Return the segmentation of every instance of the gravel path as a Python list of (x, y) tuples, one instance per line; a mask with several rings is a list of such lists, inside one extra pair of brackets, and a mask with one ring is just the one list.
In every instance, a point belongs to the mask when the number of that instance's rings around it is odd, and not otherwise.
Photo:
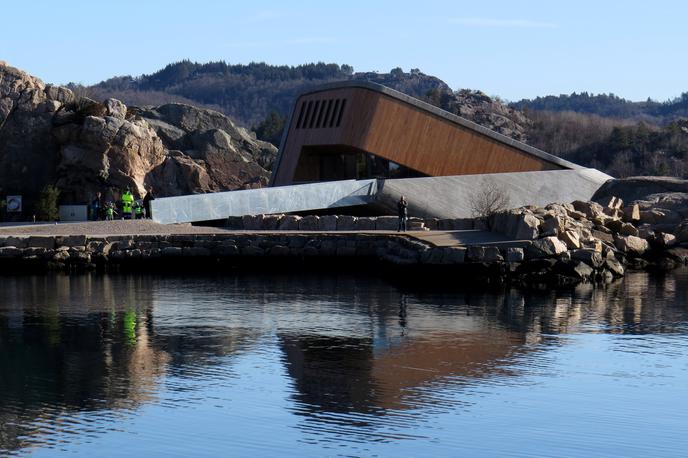
[(163, 235), (172, 234), (206, 234), (227, 232), (221, 228), (193, 226), (189, 224), (172, 224), (164, 225), (148, 220), (115, 220), (113, 221), (101, 221), (70, 223), (0, 226), (0, 236), (14, 236), (37, 235), (51, 236), (62, 235), (126, 235), (149, 234)]

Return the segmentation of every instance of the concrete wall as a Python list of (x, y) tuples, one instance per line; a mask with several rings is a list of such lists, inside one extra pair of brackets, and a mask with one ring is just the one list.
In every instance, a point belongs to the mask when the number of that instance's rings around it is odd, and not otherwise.
[(377, 191), (377, 180), (345, 180), (343, 181), (316, 183), (268, 188), (182, 196), (156, 199), (151, 202), (152, 217), (156, 221), (164, 224), (225, 219), (231, 216), (286, 213), (311, 210), (362, 205), (372, 202)]
[(531, 205), (543, 206), (556, 202), (571, 202), (577, 200), (589, 200), (599, 187), (612, 177), (594, 169), (525, 172), (470, 175), (387, 180), (379, 188), (374, 205), (383, 213), (396, 213), (396, 204), (402, 194), (406, 197), (409, 203), (409, 213), (415, 216), (443, 218), (472, 218), (471, 202), (477, 194), (487, 187), (494, 185), (504, 190), (509, 198), (509, 208)]
[(509, 195), (509, 208), (530, 205), (544, 206), (550, 203), (589, 200), (599, 187), (612, 177), (593, 169), (545, 171), (451, 176), (386, 180), (349, 180), (306, 184), (156, 199), (151, 203), (154, 220), (163, 223), (175, 223), (224, 219), (234, 216), (293, 213), (303, 211), (368, 204), (374, 206), (380, 215), (396, 215), (396, 203), (401, 195), (405, 195), (409, 202), (409, 215), (427, 218), (453, 219), (473, 217), (471, 210), (471, 202), (480, 191), (493, 184), (504, 190)]

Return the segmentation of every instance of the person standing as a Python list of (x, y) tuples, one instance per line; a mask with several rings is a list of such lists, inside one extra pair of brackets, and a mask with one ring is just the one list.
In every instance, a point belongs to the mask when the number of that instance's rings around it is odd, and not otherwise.
[(100, 220), (101, 218), (103, 208), (102, 205), (102, 201), (101, 192), (97, 191), (94, 198), (91, 203), (91, 219), (95, 221)]
[(127, 187), (126, 191), (123, 194), (121, 198), (122, 204), (122, 215), (124, 219), (132, 219), (132, 213), (134, 201), (134, 197), (131, 192), (130, 188)]
[(144, 216), (144, 209), (143, 204), (140, 200), (136, 200), (134, 204), (134, 211), (135, 219), (142, 219)]
[(398, 219), (399, 217), (398, 226), (398, 232), (405, 231), (407, 230), (407, 219), (408, 215), (407, 210), (408, 204), (404, 196), (402, 195), (398, 203)]
[(114, 205), (112, 202), (108, 202), (106, 203), (105, 214), (105, 219), (109, 221), (113, 221), (116, 214), (114, 207)]
[(154, 194), (152, 186), (143, 198), (143, 202), (145, 213), (145, 217), (147, 218), (151, 218), (151, 213), (150, 202), (155, 199)]

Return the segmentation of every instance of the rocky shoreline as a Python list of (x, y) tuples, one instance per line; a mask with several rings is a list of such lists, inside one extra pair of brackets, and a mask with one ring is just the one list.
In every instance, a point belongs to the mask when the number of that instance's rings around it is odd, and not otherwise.
[[(187, 273), (202, 271), (255, 269), (263, 271), (308, 268), (328, 270), (370, 271), (428, 279), (450, 279), (457, 284), (466, 282), (507, 283), (526, 285), (549, 284), (564, 285), (582, 282), (609, 282), (624, 275), (626, 269), (654, 268), (667, 269), (685, 264), (688, 259), (688, 249), (682, 244), (663, 246), (632, 236), (617, 235), (615, 244), (598, 238), (594, 241), (583, 239), (580, 248), (569, 248), (561, 238), (568, 239), (565, 231), (557, 236), (549, 235), (550, 218), (545, 216), (537, 227), (538, 238), (477, 246), (437, 246), (408, 234), (363, 232), (276, 232), (264, 231), (203, 234), (91, 236), (46, 236), (0, 237), (0, 271), (5, 274), (59, 272), (155, 272), (172, 270)], [(530, 216), (539, 215), (539, 211), (523, 209), (523, 213), (510, 212), (496, 218), (511, 218), (515, 224), (506, 223), (503, 227), (524, 231), (533, 221)], [(638, 252), (633, 238), (645, 241), (647, 248)]]
[[(476, 219), (409, 218), (409, 233), (396, 233), (397, 217), (386, 216), (310, 215), (252, 215), (227, 219), (225, 229), (184, 225), (167, 226), (145, 221), (97, 222), (74, 225), (4, 228), (0, 233), (0, 272), (4, 273), (165, 271), (174, 270), (185, 272), (232, 269), (239, 270), (301, 269), (369, 271), (429, 279), (440, 278), (451, 283), (480, 282), (530, 285), (541, 284), (567, 285), (582, 282), (610, 282), (624, 275), (627, 269), (672, 269), (688, 263), (688, 199), (683, 180), (635, 178), (625, 183), (618, 180), (600, 189), (591, 202), (553, 203), (544, 207), (526, 206)], [(627, 197), (631, 203), (626, 205), (617, 195)]]

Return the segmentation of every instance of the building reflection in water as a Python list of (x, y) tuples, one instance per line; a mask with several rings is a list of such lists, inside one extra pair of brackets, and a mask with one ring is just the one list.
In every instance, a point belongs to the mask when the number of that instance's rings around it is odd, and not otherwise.
[[(433, 394), (448, 384), (454, 388), (517, 375), (514, 362), (525, 357), (535, 358), (549, 346), (564, 344), (558, 335), (581, 332), (620, 333), (636, 334), (685, 331), (688, 312), (683, 301), (688, 295), (688, 280), (685, 271), (650, 279), (647, 273), (630, 274), (626, 280), (602, 287), (583, 285), (567, 289), (539, 291), (509, 291), (462, 293), (402, 292), (396, 289), (384, 296), (366, 294), (366, 299), (357, 296), (354, 287), (353, 302), (368, 301), (369, 331), (356, 337), (346, 337), (346, 321), (338, 328), (314, 334), (307, 329), (281, 333), (280, 342), (286, 356), (288, 372), (295, 382), (295, 398), (300, 405), (299, 413), (325, 419), (321, 414), (350, 412), (387, 414), (396, 410), (412, 409), (434, 403)], [(308, 322), (311, 328), (325, 328), (312, 320)]]
[(374, 279), (350, 276), (227, 276), (188, 278), (137, 276), (53, 276), (4, 278), (0, 296), (0, 450), (13, 450), (49, 442), (51, 435), (71, 426), (62, 419), (84, 412), (134, 412), (144, 403), (159, 402), (160, 387), (172, 376), (192, 380), (183, 389), (193, 388), (193, 380), (213, 377), (213, 367), (223, 374), (231, 370), (231, 358), (265, 344), (265, 335), (277, 335), (286, 371), (292, 382), (295, 413), (321, 421), (330, 414), (353, 413), (350, 424), (365, 423), (365, 414), (374, 416), (431, 406), (437, 401), (437, 387), (454, 389), (519, 376), (515, 361), (536, 356), (552, 345), (561, 345), (559, 334), (582, 332), (625, 333), (642, 334), (686, 331), (688, 280), (685, 270), (663, 276), (631, 274), (625, 280), (598, 289), (586, 284), (572, 289), (540, 291), (438, 292), (409, 290)]

